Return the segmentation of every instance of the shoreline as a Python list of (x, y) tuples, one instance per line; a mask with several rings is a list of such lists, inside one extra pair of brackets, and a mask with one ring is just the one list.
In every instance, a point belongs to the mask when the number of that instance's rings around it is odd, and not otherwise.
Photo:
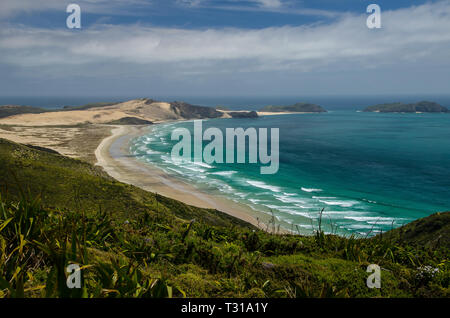
[[(129, 143), (132, 139), (145, 133), (151, 131), (151, 126), (117, 126), (111, 127), (111, 136), (103, 139), (95, 151), (95, 157), (98, 159), (96, 165), (101, 167), (112, 177), (121, 182), (133, 185), (150, 192), (153, 192), (182, 202), (186, 204), (202, 208), (215, 209), (219, 211), (242, 220), (264, 230), (270, 216), (255, 211), (249, 207), (235, 202), (229, 199), (223, 198), (205, 193), (178, 178), (169, 175), (159, 168), (149, 163), (145, 163), (132, 156), (129, 151)], [(285, 231), (280, 229), (280, 233)]]

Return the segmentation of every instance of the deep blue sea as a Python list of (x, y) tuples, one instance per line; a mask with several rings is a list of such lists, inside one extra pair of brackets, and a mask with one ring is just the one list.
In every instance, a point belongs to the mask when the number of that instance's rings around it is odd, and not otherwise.
[[(227, 164), (181, 164), (171, 161), (170, 152), (175, 142), (170, 140), (171, 131), (177, 127), (193, 128), (193, 122), (187, 122), (155, 125), (152, 132), (135, 140), (130, 150), (140, 158), (163, 169), (168, 173), (188, 181), (204, 191), (229, 198), (246, 205), (263, 214), (274, 215), (285, 228), (309, 232), (317, 227), (317, 217), (323, 208), (323, 222), (326, 231), (342, 234), (356, 233), (365, 235), (387, 230), (438, 211), (450, 211), (450, 114), (389, 114), (356, 112), (366, 106), (394, 101), (413, 102), (424, 100), (435, 101), (450, 109), (450, 96), (345, 96), (259, 97), (201, 97), (151, 96), (164, 101), (183, 100), (193, 104), (209, 106), (221, 105), (233, 109), (258, 109), (266, 105), (286, 105), (302, 101), (320, 104), (331, 111), (325, 114), (308, 114), (269, 116), (256, 119), (216, 119), (203, 122), (204, 129), (215, 127), (222, 129), (239, 127), (280, 128), (280, 169), (276, 175), (260, 175), (259, 165)], [(110, 101), (122, 101), (143, 96), (118, 97), (0, 97), (0, 104), (20, 104), (55, 109), (68, 105), (75, 106), (93, 102)]]
[(436, 212), (450, 210), (450, 114), (387, 114), (337, 110), (324, 114), (298, 114), (261, 117), (257, 119), (218, 119), (203, 121), (203, 128), (216, 127), (221, 129), (241, 127), (270, 128), (280, 128), (280, 169), (276, 175), (261, 175), (258, 164), (186, 164), (172, 161), (170, 153), (175, 141), (171, 141), (172, 130), (177, 127), (193, 128), (193, 121), (156, 125), (150, 134), (137, 138), (131, 147), (131, 151), (141, 159), (156, 165), (170, 174), (180, 177), (204, 191), (223, 196), (249, 206), (256, 211), (275, 216), (279, 224), (286, 228), (307, 232), (317, 229), (317, 219), (320, 211), (324, 209), (322, 221), (326, 231), (347, 234), (372, 235), (401, 225)]

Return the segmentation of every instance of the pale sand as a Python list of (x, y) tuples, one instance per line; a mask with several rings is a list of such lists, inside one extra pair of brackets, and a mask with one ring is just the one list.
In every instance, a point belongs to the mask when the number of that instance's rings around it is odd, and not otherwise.
[(74, 158), (81, 159), (93, 164), (96, 162), (94, 152), (98, 145), (102, 140), (110, 135), (110, 127), (97, 125), (84, 125), (82, 126), (47, 127), (41, 126), (36, 127), (26, 126), (0, 126), (0, 137), (19, 143), (49, 148), (54, 150), (63, 155)]
[(161, 102), (148, 102), (143, 99), (137, 99), (109, 106), (96, 107), (84, 110), (58, 111), (35, 114), (22, 114), (6, 117), (0, 119), (0, 125), (19, 126), (71, 126), (83, 124), (104, 124), (126, 117), (133, 117), (154, 122), (161, 122), (169, 120), (175, 120), (182, 119), (179, 114), (175, 113), (171, 108), (169, 103)]
[(216, 196), (212, 196), (199, 190), (177, 178), (170, 176), (160, 169), (138, 160), (129, 153), (129, 144), (130, 140), (146, 131), (149, 131), (150, 127), (124, 126), (115, 126), (112, 130), (112, 135), (104, 139), (96, 149), (95, 154), (98, 161), (97, 165), (101, 166), (112, 177), (122, 182), (133, 185), (148, 191), (157, 193), (170, 198), (175, 199), (196, 207), (216, 209), (266, 230), (266, 225), (269, 221), (270, 217), (265, 214), (259, 213), (246, 206), (227, 199)]

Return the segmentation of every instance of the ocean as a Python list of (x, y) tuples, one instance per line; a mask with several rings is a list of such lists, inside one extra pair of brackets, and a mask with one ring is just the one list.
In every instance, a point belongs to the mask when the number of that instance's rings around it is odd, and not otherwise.
[[(171, 131), (177, 127), (193, 128), (193, 122), (183, 122), (155, 125), (151, 133), (134, 140), (130, 149), (139, 159), (152, 164), (206, 192), (225, 197), (248, 206), (258, 213), (276, 217), (278, 224), (289, 230), (309, 233), (318, 228), (317, 219), (323, 208), (322, 226), (328, 233), (368, 235), (393, 228), (439, 211), (450, 211), (450, 114), (389, 114), (356, 112), (366, 106), (393, 101), (412, 102), (423, 100), (435, 101), (450, 109), (450, 96), (381, 96), (229, 97), (201, 97), (151, 96), (155, 99), (167, 101), (183, 100), (192, 104), (211, 106), (221, 105), (231, 109), (243, 109), (256, 110), (266, 105), (286, 105), (302, 101), (320, 104), (331, 112), (323, 114), (309, 114), (270, 116), (253, 119), (216, 119), (203, 122), (204, 129), (215, 127), (222, 129), (239, 127), (280, 128), (280, 169), (276, 175), (260, 175), (259, 165), (225, 164), (189, 164), (181, 165), (171, 161), (170, 154), (174, 142), (170, 140)], [(66, 105), (76, 106), (96, 102), (129, 100), (138, 96), (100, 97), (0, 97), (0, 104), (16, 104), (58, 109)]]
[(215, 119), (203, 121), (203, 130), (215, 126), (224, 132), (226, 128), (280, 128), (280, 167), (278, 173), (271, 175), (261, 175), (258, 164), (207, 164), (181, 163), (172, 161), (170, 155), (171, 150), (176, 141), (171, 141), (171, 133), (174, 128), (183, 127), (193, 131), (193, 121), (154, 125), (152, 133), (136, 138), (132, 143), (130, 151), (140, 159), (164, 170), (169, 174), (183, 179), (203, 191), (230, 199), (248, 206), (258, 213), (276, 217), (276, 223), (293, 232), (310, 233), (317, 229), (319, 215), (322, 210), (322, 227), (327, 233), (365, 235), (371, 236), (436, 212), (450, 210), (450, 114), (387, 114), (358, 112), (354, 110), (336, 110), (323, 114), (296, 114), (260, 117), (256, 119)]

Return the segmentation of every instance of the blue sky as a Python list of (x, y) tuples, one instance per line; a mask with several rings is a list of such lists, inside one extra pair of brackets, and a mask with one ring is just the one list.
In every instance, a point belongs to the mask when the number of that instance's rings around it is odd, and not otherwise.
[[(450, 94), (450, 1), (372, 0), (322, 0), (306, 1), (284, 0), (78, 0), (1, 0), (0, 12), (0, 95), (67, 95), (74, 96), (97, 95), (101, 96), (202, 95), (240, 96), (245, 95), (383, 94)], [(82, 30), (67, 30), (65, 9), (68, 3), (78, 3), (82, 10)], [(366, 6), (371, 3), (379, 4), (382, 10), (382, 29), (370, 31), (366, 26)]]
[(89, 13), (83, 18), (84, 26), (89, 27), (97, 23), (130, 24), (141, 23), (156, 26), (192, 28), (228, 27), (251, 28), (259, 28), (289, 25), (301, 25), (320, 22), (325, 23), (332, 21), (344, 14), (351, 13), (359, 14), (364, 13), (369, 4), (376, 3), (384, 9), (392, 10), (401, 8), (405, 8), (430, 2), (421, 0), (382, 0), (378, 1), (370, 0), (319, 0), (307, 1), (285, 0), (135, 0), (113, 0), (111, 5), (105, 0), (92, 1), (86, 0), (74, 1), (56, 0), (46, 0), (27, 6), (32, 0), (4, 0), (18, 3), (23, 2), (23, 11), (18, 4), (6, 11), (12, 11), (8, 18), (10, 22), (34, 26), (42, 26), (59, 29), (66, 18), (65, 7), (70, 3), (77, 3)]

